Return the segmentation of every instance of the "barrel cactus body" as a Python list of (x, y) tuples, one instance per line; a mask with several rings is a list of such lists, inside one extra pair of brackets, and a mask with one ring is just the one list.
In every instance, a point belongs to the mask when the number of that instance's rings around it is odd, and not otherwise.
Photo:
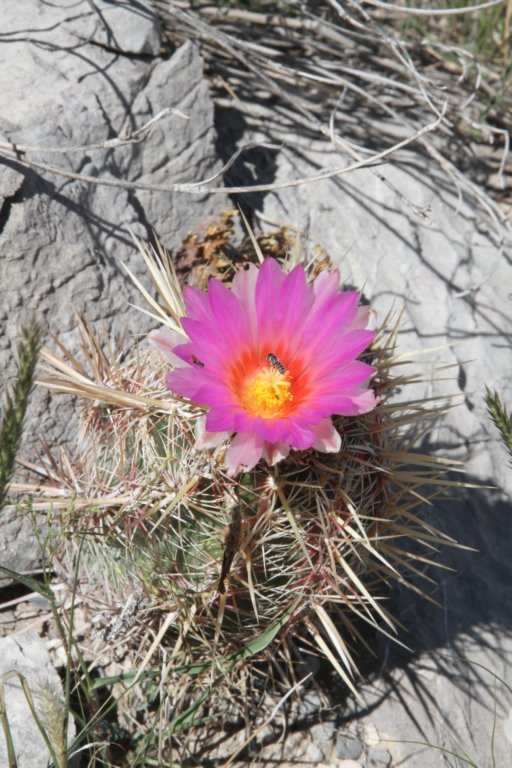
[[(247, 451), (233, 455), (232, 447), (242, 429), (228, 419), (226, 429), (208, 429), (208, 413), (213, 410), (199, 385), (215, 362), (197, 342), (194, 323), (183, 321), (187, 308), (169, 255), (138, 244), (159, 293), (157, 301), (144, 291), (162, 327), (126, 357), (106, 354), (85, 321), (80, 324), (86, 359), (94, 361), (89, 374), (70, 357), (64, 361), (48, 351), (44, 352), (51, 371), (45, 383), (53, 389), (85, 396), (77, 452), (59, 478), (60, 500), (66, 487), (73, 500), (65, 525), (73, 532), (63, 559), (64, 577), (80, 540), (79, 590), (89, 602), (97, 644), (125, 648), (127, 662), (137, 669), (136, 683), (158, 678), (161, 691), (174, 690), (167, 700), (169, 735), (194, 724), (210, 696), (265, 658), (289, 670), (292, 682), (302, 640), (329, 660), (348, 686), (355, 688), (356, 654), (364, 621), (391, 634), (395, 628), (382, 600), (388, 582), (415, 568), (415, 551), (410, 542), (430, 547), (443, 538), (416, 514), (422, 502), (422, 487), (442, 485), (452, 465), (414, 450), (414, 433), (422, 433), (441, 408), (419, 401), (394, 397), (398, 384), (403, 390), (417, 375), (408, 376), (395, 356), (396, 328), (388, 318), (371, 331), (371, 313), (352, 298), (344, 338), (354, 342), (352, 357), (341, 360), (341, 370), (355, 373), (344, 392), (339, 391), (341, 376), (324, 390), (335, 404), (329, 415), (322, 410), (323, 432), (297, 446), (289, 432), (272, 442), (265, 431), (255, 461), (246, 461)], [(277, 338), (258, 347), (257, 372), (242, 373), (239, 392), (262, 393), (264, 408), (288, 408), (277, 416), (292, 414), (289, 392), (296, 398), (311, 396), (291, 383), (294, 357)], [(292, 258), (276, 236), (270, 271), (282, 281), (296, 270), (311, 314), (321, 288), (331, 281), (331, 301), (343, 315), (328, 260)], [(234, 259), (225, 255), (202, 261), (195, 273), (197, 283), (212, 273), (218, 282), (213, 289), (224, 299), (246, 272), (256, 283), (265, 263), (241, 253)], [(325, 339), (313, 364), (320, 369), (330, 347)], [(243, 393), (241, 403), (255, 416)], [(187, 305), (197, 303), (197, 291)]]

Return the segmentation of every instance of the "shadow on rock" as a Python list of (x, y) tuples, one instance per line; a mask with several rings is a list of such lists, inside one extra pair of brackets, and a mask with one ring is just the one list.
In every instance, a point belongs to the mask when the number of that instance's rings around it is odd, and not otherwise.
[[(270, 184), (276, 180), (277, 156), (279, 145), (269, 137), (267, 141), (275, 144), (276, 150), (266, 146), (255, 146), (244, 151), (231, 167), (224, 173), (224, 182), (228, 187)], [(241, 112), (234, 108), (226, 107), (221, 107), (217, 105), (215, 111), (216, 145), (216, 151), (223, 163), (227, 163), (230, 159), (244, 144), (243, 138), (247, 130), (247, 122)], [(241, 207), (248, 221), (252, 224), (254, 210), (262, 210), (266, 192), (253, 192), (232, 196), (237, 204)]]
[[(457, 498), (438, 502), (422, 516), (428, 522), (460, 546), (445, 546), (439, 552), (423, 553), (425, 557), (434, 560), (435, 565), (425, 563), (410, 581), (412, 589), (397, 583), (391, 588), (387, 608), (400, 625), (397, 637), (407, 648), (376, 632), (365, 632), (365, 638), (376, 654), (360, 657), (363, 686), (378, 679), (378, 694), (374, 688), (362, 708), (349, 700), (340, 687), (331, 698), (332, 703), (338, 705), (341, 723), (351, 722), (372, 713), (390, 696), (399, 702), (419, 733), (424, 733), (425, 720), (433, 724), (438, 718), (451, 727), (453, 689), (465, 699), (473, 699), (486, 709), (505, 706), (498, 693), (500, 672), (510, 663), (512, 632), (512, 565), (509, 555), (512, 543), (512, 531), (510, 527), (511, 502), (493, 496), (498, 492), (482, 489), (466, 491)], [(435, 680), (442, 680), (441, 687), (452, 691), (448, 696), (439, 696), (440, 687)]]

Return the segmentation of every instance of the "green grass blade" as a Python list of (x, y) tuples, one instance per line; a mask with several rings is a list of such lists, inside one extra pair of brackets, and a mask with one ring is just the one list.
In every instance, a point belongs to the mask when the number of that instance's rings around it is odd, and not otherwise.
[(51, 601), (55, 598), (53, 592), (49, 586), (44, 584), (29, 576), (23, 575), (4, 566), (0, 565), (0, 571), (10, 578), (24, 585), (32, 591), (42, 595)]

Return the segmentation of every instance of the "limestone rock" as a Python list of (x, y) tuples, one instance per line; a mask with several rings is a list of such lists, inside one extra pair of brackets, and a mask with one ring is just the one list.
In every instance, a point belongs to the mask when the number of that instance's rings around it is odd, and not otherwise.
[[(0, 539), (0, 565), (22, 574), (26, 573), (39, 566), (41, 552), (37, 537), (35, 536), (32, 521), (29, 516), (21, 513), (13, 506), (7, 505), (1, 510)], [(12, 581), (0, 571), (0, 589)], [(44, 536), (44, 526), (41, 521), (40, 533)]]
[[(89, 22), (123, 36), (125, 28), (148, 39), (159, 29), (154, 17), (139, 4), (94, 3), (94, 8), (85, 0), (71, 8), (29, 0), (21, 4), (12, 4), (3, 17), (3, 30), (10, 35), (10, 43), (0, 50), (1, 69), (10, 74), (0, 82), (0, 125), (7, 139), (19, 146), (44, 147), (49, 149), (25, 156), (72, 173), (146, 184), (194, 181), (213, 174), (220, 166), (214, 151), (213, 106), (202, 74), (202, 61), (192, 44), (185, 45), (169, 58), (134, 58), (99, 44), (87, 33), (77, 47), (77, 28)], [(108, 332), (119, 333), (127, 323), (135, 334), (148, 328), (148, 319), (127, 305), (138, 293), (122, 269), (122, 262), (146, 279), (145, 270), (126, 229), (150, 238), (155, 229), (167, 244), (177, 243), (181, 236), (224, 203), (223, 197), (212, 200), (94, 185), (24, 169), (13, 160), (1, 166), (0, 195), (13, 199), (2, 211), (0, 283), (6, 288), (0, 309), (3, 343), (1, 362), (8, 379), (15, 375), (12, 354), (23, 318), (33, 313), (66, 343), (76, 341), (75, 311), (84, 309), (93, 323), (103, 322)], [(63, 398), (51, 406), (46, 394), (40, 391), (35, 398), (28, 422), (28, 446), (37, 442), (35, 426), (53, 445), (66, 438), (62, 409), (70, 410)], [(182, 111), (162, 119), (147, 140), (116, 149), (94, 149), (61, 153), (62, 148), (100, 144), (136, 129), (168, 107)], [(126, 48), (140, 54), (145, 50), (143, 42)], [(152, 42), (153, 55), (159, 46)]]
[(367, 757), (366, 764), (366, 768), (390, 768), (391, 764), (391, 756), (388, 750), (383, 748), (375, 748), (371, 749)]
[[(63, 718), (64, 710), (62, 686), (44, 644), (34, 632), (27, 632), (14, 636), (0, 639), (0, 679), (5, 693), (5, 712), (12, 738), (18, 768), (47, 768), (50, 755), (42, 735), (31, 713), (26, 696), (22, 688), (20, 676), (26, 681), (32, 695), (37, 713), (50, 741), (57, 748), (63, 737)], [(7, 767), (8, 763), (4, 730), (0, 728), (0, 765)], [(74, 726), (71, 720), (68, 727), (68, 744), (71, 744), (74, 734)]]
[(334, 723), (330, 720), (315, 724), (311, 727), (309, 735), (311, 739), (311, 743), (308, 746), (306, 754), (307, 759), (312, 762), (322, 762), (329, 756), (333, 750), (333, 745)]
[(338, 733), (336, 745), (336, 754), (338, 758), (351, 759), (357, 759), (362, 755), (364, 746), (360, 739), (354, 734), (348, 731), (342, 731)]
[(153, 56), (158, 56), (160, 49), (160, 23), (158, 17), (148, 6), (141, 3), (112, 3), (107, 0), (95, 0), (94, 5), (90, 4), (88, 10), (82, 6), (78, 14), (69, 20), (70, 31), (83, 41), (104, 47), (109, 50), (116, 51), (126, 54), (145, 54)]
[[(6, 201), (13, 197), (20, 188), (23, 181), (23, 174), (8, 165), (0, 165), (0, 211), (1, 211)], [(4, 138), (0, 132), (0, 141), (4, 141)]]
[[(82, 2), (67, 4), (25, 0), (2, 9), (2, 30), (10, 42), (0, 47), (0, 67), (4, 75), (0, 81), (0, 141), (11, 141), (18, 147), (41, 147), (40, 152), (19, 150), (18, 157), (91, 177), (149, 184), (194, 181), (211, 176), (221, 167), (214, 150), (213, 107), (203, 75), (201, 58), (192, 44), (186, 44), (170, 56), (158, 57), (161, 43), (157, 18), (141, 3)], [(0, 160), (0, 286), (0, 363), (3, 373), (2, 387), (13, 381), (16, 371), (14, 356), (22, 325), (32, 314), (72, 349), (78, 344), (76, 312), (84, 311), (96, 329), (116, 338), (128, 327), (130, 340), (143, 334), (152, 323), (128, 303), (143, 304), (121, 265), (126, 264), (147, 283), (147, 273), (126, 229), (149, 239), (156, 230), (167, 245), (177, 244), (183, 235), (225, 204), (225, 197), (205, 198), (96, 185), (23, 167), (14, 157)], [(50, 396), (41, 388), (34, 390), (27, 418), (22, 454), (34, 459), (42, 434), (51, 446), (67, 443), (77, 430), (72, 398)], [(0, 514), (0, 551), (3, 565), (16, 562), (18, 549), (23, 555), (18, 570), (29, 568), (37, 559), (37, 548), (25, 523), (4, 512)], [(88, 148), (75, 151), (71, 148), (100, 144), (131, 132), (168, 107), (181, 110), (162, 119), (144, 141), (116, 149)]]

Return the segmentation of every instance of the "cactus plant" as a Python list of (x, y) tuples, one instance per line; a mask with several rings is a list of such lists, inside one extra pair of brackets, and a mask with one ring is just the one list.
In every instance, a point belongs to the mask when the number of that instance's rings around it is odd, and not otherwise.
[[(39, 494), (57, 510), (67, 508), (66, 528), (74, 533), (64, 550), (60, 575), (69, 578), (76, 537), (81, 541), (80, 595), (93, 612), (96, 629), (94, 648), (123, 647), (129, 671), (128, 707), (138, 706), (150, 687), (168, 724), (158, 735), (159, 745), (172, 743), (173, 735), (205, 717), (208, 700), (217, 695), (216, 706), (233, 706), (220, 693), (263, 659), (289, 670), (291, 682), (302, 647), (314, 647), (330, 661), (346, 684), (355, 691), (356, 647), (363, 641), (362, 622), (394, 635), (396, 626), (382, 603), (386, 582), (417, 570), (429, 558), (400, 542), (412, 540), (428, 550), (447, 540), (420, 517), (426, 487), (433, 496), (452, 482), (446, 475), (455, 463), (414, 451), (415, 441), (447, 405), (392, 397), (398, 389), (418, 380), (418, 375), (403, 373), (405, 361), (396, 356), (397, 325), (386, 318), (377, 332), (361, 331), (369, 321), (367, 308), (356, 312), (353, 296), (350, 300), (354, 319), (345, 330), (359, 338), (346, 364), (359, 374), (349, 385), (346, 409), (333, 407), (327, 443), (298, 445), (288, 438), (289, 451), (262, 450), (254, 461), (225, 462), (236, 427), (223, 430), (222, 440), (211, 440), (204, 419), (209, 407), (196, 392), (195, 403), (169, 374), (174, 354), (190, 358), (190, 365), (204, 364), (195, 348), (170, 346), (171, 335), (185, 330), (183, 296), (171, 259), (164, 249), (137, 243), (158, 292), (158, 300), (137, 280), (156, 321), (168, 329), (128, 355), (107, 353), (86, 320), (79, 319), (84, 366), (74, 352), (43, 350), (46, 370), (44, 385), (55, 391), (84, 397), (81, 432), (75, 456), (53, 468)], [(282, 235), (265, 241), (273, 245), (273, 272), (281, 281), (298, 262), (304, 292), (330, 282), (332, 295), (339, 296), (326, 258), (303, 260), (298, 250), (291, 256)], [(201, 260), (195, 275), (216, 274), (228, 288), (249, 259), (247, 247), (232, 259), (233, 248)], [(287, 355), (282, 346), (272, 351), (281, 363)], [(260, 265), (247, 267), (257, 277), (264, 254), (259, 249)], [(275, 370), (272, 359), (261, 363)]]

